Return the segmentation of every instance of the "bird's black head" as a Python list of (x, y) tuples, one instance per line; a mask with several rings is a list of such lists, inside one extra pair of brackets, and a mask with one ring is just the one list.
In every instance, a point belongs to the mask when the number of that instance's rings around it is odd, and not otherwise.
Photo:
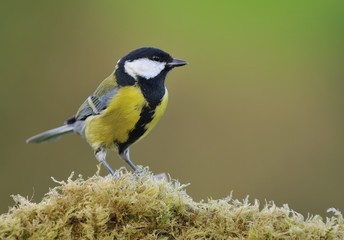
[(120, 85), (131, 85), (137, 82), (149, 80), (160, 79), (164, 80), (168, 72), (175, 67), (182, 66), (187, 64), (187, 62), (183, 60), (173, 58), (171, 55), (159, 49), (147, 47), (134, 50), (119, 60), (117, 64), (117, 68), (115, 73), (117, 80)]
[(155, 48), (152, 48), (147, 47), (143, 48), (140, 48), (135, 50), (131, 52), (122, 59), (125, 61), (129, 61), (131, 62), (140, 59), (148, 59), (152, 61), (162, 62), (166, 62), (165, 63), (173, 61), (173, 58), (167, 53), (159, 49)]

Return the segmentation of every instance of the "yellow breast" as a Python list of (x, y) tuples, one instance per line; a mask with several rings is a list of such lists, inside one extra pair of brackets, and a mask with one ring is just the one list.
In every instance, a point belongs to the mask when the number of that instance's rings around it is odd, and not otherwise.
[(105, 146), (108, 148), (112, 147), (114, 141), (118, 141), (123, 142), (127, 140), (129, 131), (133, 129), (140, 117), (140, 113), (144, 105), (147, 104), (139, 88), (127, 86), (129, 87), (122, 87), (111, 101), (106, 109), (99, 115), (87, 119), (85, 127), (85, 136), (90, 145), (95, 149), (101, 146)]
[[(121, 87), (115, 96), (110, 102), (107, 108), (99, 115), (87, 118), (85, 126), (85, 137), (89, 144), (95, 149), (96, 149), (102, 146), (109, 148), (113, 147), (115, 141), (122, 143), (127, 141), (130, 132), (134, 129), (136, 124), (140, 118), (140, 114), (143, 107), (148, 105), (141, 91), (138, 87), (128, 86), (126, 87)], [(146, 125), (146, 130), (143, 136), (140, 137), (141, 140), (156, 124), (163, 114), (167, 105), (167, 91), (161, 102), (156, 108), (154, 116), (151, 122)]]
[(152, 121), (146, 125), (146, 130), (144, 134), (138, 139), (138, 141), (140, 140), (148, 134), (154, 127), (161, 118), (163, 115), (167, 106), (168, 100), (168, 92), (166, 88), (165, 89), (165, 94), (161, 101), (161, 103), (156, 107), (154, 115)]

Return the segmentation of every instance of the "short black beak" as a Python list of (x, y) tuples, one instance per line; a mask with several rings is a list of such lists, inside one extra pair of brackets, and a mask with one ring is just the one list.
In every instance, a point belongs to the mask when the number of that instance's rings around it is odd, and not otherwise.
[(189, 63), (187, 63), (187, 62), (181, 59), (174, 58), (172, 62), (168, 63), (167, 62), (167, 66), (172, 67), (176, 67), (183, 66)]

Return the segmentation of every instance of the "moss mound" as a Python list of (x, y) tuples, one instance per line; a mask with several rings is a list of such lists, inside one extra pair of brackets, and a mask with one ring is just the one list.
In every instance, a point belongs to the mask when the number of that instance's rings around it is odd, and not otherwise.
[(21, 196), (14, 196), (15, 204), (8, 213), (0, 215), (0, 239), (7, 239), (344, 239), (344, 222), (341, 213), (333, 209), (334, 216), (323, 221), (320, 216), (314, 216), (307, 219), (287, 207), (289, 206), (277, 207), (272, 202), (260, 208), (258, 201), (251, 203), (246, 199), (242, 201), (236, 200), (231, 197), (219, 200), (210, 200), (206, 202), (195, 202), (184, 191), (185, 186), (174, 180), (158, 180), (147, 170), (139, 177), (122, 169), (117, 171), (118, 176), (116, 180), (109, 176), (103, 177), (96, 175), (86, 180), (79, 177), (74, 180), (70, 177), (66, 182), (58, 182), (60, 185), (50, 190), (40, 203), (34, 203)]

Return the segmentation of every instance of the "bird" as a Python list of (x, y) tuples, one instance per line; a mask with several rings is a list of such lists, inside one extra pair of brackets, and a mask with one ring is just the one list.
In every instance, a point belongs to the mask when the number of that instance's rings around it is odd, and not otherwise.
[(167, 75), (172, 69), (188, 64), (185, 60), (174, 58), (168, 53), (160, 49), (151, 47), (144, 47), (132, 51), (120, 59), (116, 63), (114, 71), (104, 80), (100, 84), (96, 89), (82, 104), (74, 116), (66, 120), (62, 126), (51, 129), (31, 137), (25, 141), (28, 143), (42, 143), (57, 139), (63, 135), (71, 133), (75, 133), (85, 138), (88, 143), (92, 148), (96, 159), (115, 177), (115, 172), (107, 162), (106, 157), (109, 150), (115, 150), (118, 154), (135, 172), (140, 173), (140, 169), (134, 164), (130, 157), (130, 146), (139, 141), (149, 133), (161, 118), (165, 111), (168, 100), (168, 92), (164, 82)]

